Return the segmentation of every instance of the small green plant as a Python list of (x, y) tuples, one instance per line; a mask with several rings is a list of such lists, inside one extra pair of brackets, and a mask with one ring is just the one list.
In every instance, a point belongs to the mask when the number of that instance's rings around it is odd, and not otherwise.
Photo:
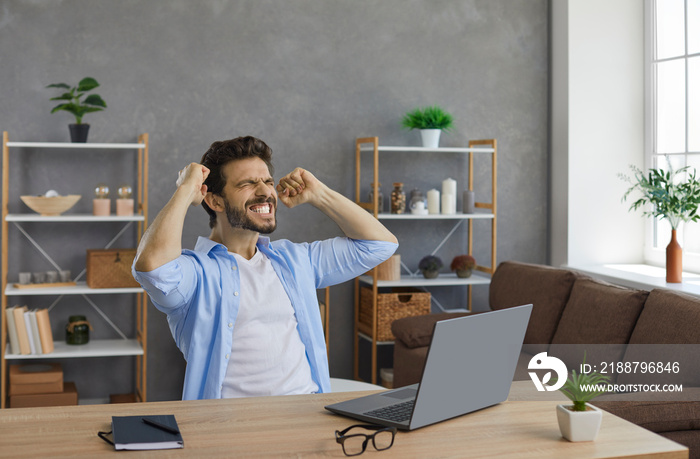
[(419, 265), (419, 269), (422, 271), (437, 271), (443, 267), (443, 262), (438, 256), (428, 255), (420, 260)]
[[(573, 406), (572, 411), (586, 411), (586, 403), (598, 396), (606, 392), (601, 386), (609, 383), (609, 377), (596, 372), (577, 374), (575, 370), (572, 370), (571, 374), (561, 389), (559, 389), (563, 394), (573, 402)], [(584, 354), (582, 368), (585, 368), (586, 355)], [(594, 386), (600, 388), (597, 390), (591, 390)]]
[(94, 78), (86, 77), (81, 80), (78, 85), (72, 87), (64, 83), (50, 84), (46, 88), (56, 88), (69, 90), (59, 96), (51, 98), (50, 100), (68, 101), (58, 105), (51, 110), (51, 114), (62, 110), (72, 113), (76, 119), (76, 124), (82, 124), (82, 119), (85, 114), (104, 110), (107, 106), (101, 96), (94, 94), (89, 95), (82, 100), (80, 99), (88, 92), (100, 86)]
[(630, 168), (633, 172), (633, 178), (622, 174), (617, 175), (622, 179), (633, 184), (625, 193), (622, 199), (624, 202), (632, 192), (639, 191), (643, 195), (631, 205), (630, 210), (636, 210), (648, 204), (652, 204), (652, 210), (643, 210), (643, 215), (648, 216), (668, 219), (672, 229), (676, 229), (682, 220), (686, 222), (690, 221), (697, 222), (700, 218), (698, 214), (698, 207), (700, 203), (700, 183), (696, 178), (696, 172), (688, 173), (686, 180), (682, 181), (680, 175), (688, 172), (689, 166), (674, 170), (669, 167), (669, 172), (661, 169), (650, 169), (646, 176), (638, 167), (631, 165)]
[(409, 129), (439, 129), (445, 131), (449, 131), (453, 126), (453, 117), (438, 106), (431, 106), (423, 108), (418, 108), (405, 114), (402, 120), (402, 127)]
[(450, 267), (452, 271), (463, 270), (472, 270), (476, 265), (476, 260), (470, 255), (457, 255), (452, 261)]

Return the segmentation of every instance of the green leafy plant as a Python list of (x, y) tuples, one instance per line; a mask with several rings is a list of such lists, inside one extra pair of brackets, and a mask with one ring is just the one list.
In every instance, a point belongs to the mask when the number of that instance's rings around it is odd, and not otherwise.
[(419, 265), (419, 269), (422, 271), (437, 271), (443, 267), (443, 262), (438, 256), (428, 255), (420, 260)]
[[(590, 390), (591, 386), (604, 385), (609, 382), (609, 377), (596, 372), (577, 374), (575, 370), (572, 370), (571, 374), (561, 389), (559, 389), (563, 394), (573, 402), (572, 411), (586, 411), (586, 403), (598, 396), (606, 392), (604, 389), (596, 390)], [(585, 367), (586, 356), (584, 352), (583, 367)]]
[(46, 88), (56, 88), (69, 90), (59, 96), (51, 98), (52, 101), (67, 101), (58, 105), (51, 110), (51, 114), (62, 110), (72, 113), (76, 119), (76, 124), (82, 124), (82, 119), (85, 114), (104, 110), (107, 106), (103, 99), (98, 94), (91, 94), (81, 100), (86, 93), (100, 86), (94, 78), (86, 77), (81, 80), (78, 85), (72, 87), (64, 83), (50, 84)]
[[(636, 210), (648, 204), (652, 206), (651, 210), (644, 210), (642, 215), (668, 219), (672, 229), (676, 230), (681, 221), (687, 222), (691, 221), (695, 222), (699, 220), (698, 209), (700, 202), (700, 183), (696, 178), (696, 172), (688, 173), (689, 166), (674, 170), (652, 169), (645, 175), (643, 171), (632, 165), (630, 167), (633, 172), (633, 178), (622, 174), (617, 174), (620, 178), (632, 184), (621, 199), (625, 202), (630, 194), (636, 191), (641, 192), (642, 196), (632, 203), (629, 210)], [(682, 181), (681, 174), (688, 174), (686, 179)]]
[(402, 120), (402, 127), (409, 129), (438, 129), (448, 131), (453, 127), (453, 117), (438, 106), (430, 106), (423, 108), (418, 108), (405, 114)]
[(463, 270), (472, 270), (476, 265), (476, 260), (470, 255), (457, 255), (452, 261), (450, 267), (452, 271)]

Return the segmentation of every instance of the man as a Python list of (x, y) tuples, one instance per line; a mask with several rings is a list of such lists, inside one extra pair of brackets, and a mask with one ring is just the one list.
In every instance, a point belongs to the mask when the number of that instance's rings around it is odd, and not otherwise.
[[(264, 142), (253, 137), (242, 137), (213, 144), (199, 163), (192, 163), (179, 173), (176, 191), (143, 236), (134, 263), (134, 277), (145, 288), (156, 307), (167, 315), (172, 334), (187, 363), (182, 399), (202, 399), (325, 392), (331, 390), (325, 343), (315, 289), (347, 281), (365, 272), (390, 257), (398, 246), (396, 238), (375, 218), (348, 199), (329, 188), (308, 171), (298, 168), (282, 178), (276, 186), (272, 177), (271, 150)], [(275, 231), (278, 199), (289, 208), (306, 203), (316, 207), (336, 222), (346, 237), (299, 244), (287, 240), (271, 241), (263, 235)], [(188, 207), (201, 204), (207, 212), (212, 230), (209, 238), (199, 238), (193, 251), (181, 249), (182, 230)]]

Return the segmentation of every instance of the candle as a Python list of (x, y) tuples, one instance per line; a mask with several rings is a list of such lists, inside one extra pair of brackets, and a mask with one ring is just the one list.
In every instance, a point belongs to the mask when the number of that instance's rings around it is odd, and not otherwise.
[[(443, 197), (442, 202), (443, 202), (442, 213), (445, 214), (454, 214), (456, 211), (456, 201), (457, 191), (456, 182), (453, 178), (448, 178), (442, 181), (442, 193)], [(449, 201), (449, 204), (445, 205), (446, 201), (444, 197), (448, 195), (451, 197), (451, 201)]]
[(448, 178), (442, 181), (442, 191), (443, 195), (448, 193), (454, 195), (452, 196), (456, 196), (456, 181), (450, 178)]
[(440, 214), (440, 193), (437, 189), (432, 189), (427, 192), (428, 208), (428, 214)]
[(463, 194), (463, 212), (466, 214), (470, 214), (475, 212), (475, 196), (473, 190), (466, 190)]
[(442, 214), (456, 214), (455, 196), (449, 193), (442, 195)]

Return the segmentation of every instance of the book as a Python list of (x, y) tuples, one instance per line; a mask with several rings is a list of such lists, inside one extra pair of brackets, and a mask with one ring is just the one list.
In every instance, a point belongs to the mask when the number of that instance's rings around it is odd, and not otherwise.
[(36, 319), (41, 342), (42, 353), (47, 354), (53, 352), (54, 348), (54, 344), (51, 326), (49, 318), (48, 309), (40, 309), (36, 311)]
[(25, 355), (31, 354), (31, 350), (29, 342), (29, 338), (27, 333), (26, 326), (24, 320), (24, 313), (27, 309), (26, 305), (21, 307), (15, 307), (13, 311), (15, 327), (17, 332), (19, 345), (20, 349), (20, 354)]
[(35, 309), (28, 312), (29, 316), (31, 329), (35, 352), (37, 354), (43, 354), (42, 346), (38, 328), (36, 316), (36, 309)]
[(147, 450), (184, 448), (184, 443), (174, 415), (148, 415), (146, 416), (112, 416), (112, 423), (113, 441), (116, 450)]
[(34, 355), (37, 353), (36, 350), (34, 338), (32, 330), (30, 315), (30, 311), (26, 310), (23, 314), (24, 318), (24, 324), (26, 329), (28, 340), (30, 347), (30, 354)]
[(11, 354), (20, 354), (20, 350), (18, 337), (14, 317), (14, 310), (16, 306), (6, 308), (6, 317), (8, 333), (8, 337), (10, 344)]

